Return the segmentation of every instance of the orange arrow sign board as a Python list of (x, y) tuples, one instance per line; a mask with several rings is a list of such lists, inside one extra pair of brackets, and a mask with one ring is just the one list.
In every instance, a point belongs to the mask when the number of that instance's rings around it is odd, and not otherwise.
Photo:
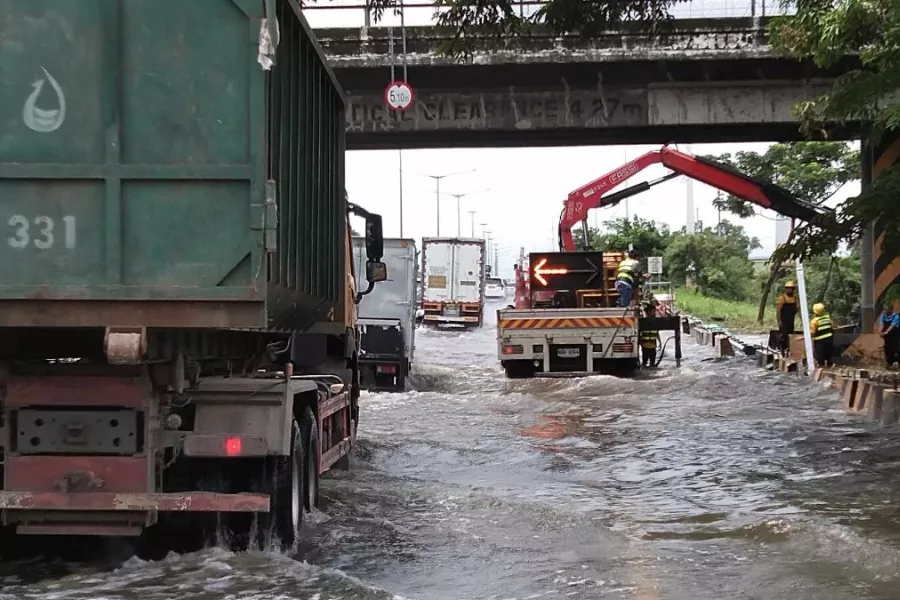
[(548, 262), (546, 258), (542, 258), (535, 266), (533, 270), (535, 278), (543, 285), (547, 285), (547, 282), (542, 275), (564, 275), (568, 273), (568, 269), (564, 268), (544, 268), (547, 262)]

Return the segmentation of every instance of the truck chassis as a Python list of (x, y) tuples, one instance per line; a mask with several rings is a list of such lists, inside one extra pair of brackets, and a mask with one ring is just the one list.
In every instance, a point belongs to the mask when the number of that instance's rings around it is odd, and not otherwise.
[[(305, 511), (318, 504), (318, 477), (334, 465), (348, 467), (358, 418), (357, 395), (351, 383), (356, 374), (355, 357), (327, 353), (341, 345), (339, 336), (297, 335), (288, 340), (235, 331), (228, 337), (264, 351), (240, 360), (198, 360), (183, 352), (168, 352), (179, 347), (176, 334), (151, 332), (149, 354), (147, 330), (123, 331), (107, 330), (102, 337), (107, 360), (65, 359), (6, 360), (0, 373), (3, 392), (0, 407), (0, 523), (23, 535), (77, 535), (136, 536), (160, 522), (160, 517), (191, 513), (258, 515), (258, 531), (274, 535), (282, 545), (292, 545)], [(318, 374), (294, 372), (293, 362), (273, 362), (271, 349), (301, 344), (320, 348)], [(211, 345), (215, 332), (194, 334)], [(147, 354), (159, 356), (157, 363), (141, 362)], [(98, 347), (88, 347), (83, 354), (94, 357)], [(169, 348), (158, 345), (161, 340), (169, 341)], [(341, 375), (321, 374), (330, 369)]]

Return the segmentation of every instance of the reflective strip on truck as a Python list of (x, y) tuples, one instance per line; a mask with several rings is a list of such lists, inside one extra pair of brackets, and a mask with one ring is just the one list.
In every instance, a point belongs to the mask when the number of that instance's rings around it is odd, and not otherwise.
[(636, 318), (630, 317), (582, 317), (580, 318), (543, 318), (531, 319), (527, 318), (505, 319), (500, 321), (499, 327), (503, 329), (530, 329), (553, 328), (588, 328), (611, 327), (634, 327)]

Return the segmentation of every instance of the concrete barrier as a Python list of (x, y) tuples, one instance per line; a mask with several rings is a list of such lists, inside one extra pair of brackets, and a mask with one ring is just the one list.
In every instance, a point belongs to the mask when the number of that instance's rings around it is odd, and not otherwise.
[(843, 404), (844, 410), (848, 412), (854, 412), (856, 408), (860, 379), (854, 379), (844, 378), (844, 385), (842, 390)]
[(720, 358), (723, 357), (731, 357), (736, 356), (730, 340), (727, 336), (721, 335), (716, 338), (716, 356)]
[(882, 409), (880, 421), (882, 426), (888, 426), (897, 423), (900, 418), (900, 391), (896, 390), (885, 390), (883, 397)]

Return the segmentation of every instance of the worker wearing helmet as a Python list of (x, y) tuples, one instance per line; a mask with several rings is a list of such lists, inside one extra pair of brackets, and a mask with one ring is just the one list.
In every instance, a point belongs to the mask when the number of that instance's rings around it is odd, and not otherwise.
[(795, 293), (796, 285), (794, 281), (786, 281), (784, 288), (783, 293), (778, 296), (776, 303), (776, 317), (779, 334), (779, 349), (783, 352), (787, 352), (789, 348), (790, 336), (795, 330), (795, 322), (798, 309), (799, 308), (798, 299)]
[(833, 365), (832, 359), (833, 349), (833, 328), (830, 315), (826, 313), (824, 304), (820, 302), (813, 305), (813, 312), (815, 316), (810, 322), (810, 330), (813, 341), (813, 346), (814, 355), (817, 366), (824, 367)]
[(625, 254), (626, 258), (621, 261), (618, 267), (615, 284), (616, 289), (619, 294), (618, 306), (626, 307), (631, 305), (637, 283), (641, 277), (640, 270), (639, 253), (633, 250)]
[[(640, 344), (642, 360), (642, 366), (645, 368), (656, 366), (656, 358), (659, 336), (658, 330), (640, 330)], [(645, 308), (645, 313), (646, 317), (652, 318), (656, 316), (656, 307), (654, 303), (650, 301)]]

